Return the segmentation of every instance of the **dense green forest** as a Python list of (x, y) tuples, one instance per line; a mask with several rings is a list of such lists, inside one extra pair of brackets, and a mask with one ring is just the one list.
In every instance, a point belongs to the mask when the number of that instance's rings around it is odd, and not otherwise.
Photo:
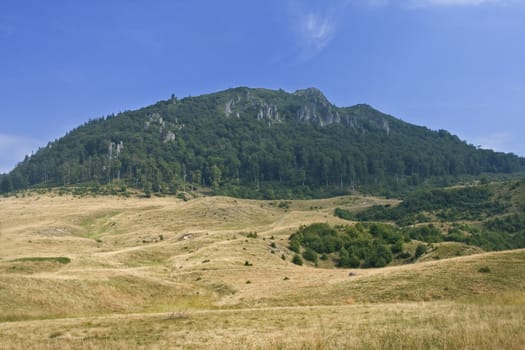
[(436, 243), (446, 241), (452, 241), (480, 247), (485, 250), (497, 250), (525, 248), (525, 180), (457, 188), (424, 190), (409, 194), (398, 206), (373, 206), (362, 210), (352, 211), (340, 207), (335, 210), (335, 215), (347, 220), (358, 221), (363, 225), (373, 225), (379, 222), (383, 225), (389, 225), (392, 230), (400, 232), (407, 239), (413, 239), (429, 243)]
[(510, 173), (525, 170), (525, 159), (513, 155), (478, 149), (443, 130), (435, 131), (409, 124), (364, 105), (342, 108), (335, 107), (316, 89), (300, 90), (294, 93), (261, 89), (237, 88), (216, 93), (180, 99), (173, 97), (144, 108), (90, 121), (43, 147), (33, 155), (27, 157), (10, 173), (0, 179), (0, 192), (5, 192), (32, 187), (83, 185), (95, 186), (110, 184), (135, 188), (151, 193), (174, 193), (204, 187), (218, 194), (258, 198), (316, 197), (347, 193), (352, 190), (385, 189), (394, 193), (408, 187), (430, 182), (447, 184), (463, 175), (478, 175), (482, 173)]
[(500, 214), (505, 212), (506, 206), (502, 199), (493, 199), (493, 194), (488, 186), (473, 186), (460, 188), (422, 190), (409, 194), (400, 205), (394, 207), (377, 205), (358, 212), (353, 213), (340, 208), (335, 209), (335, 215), (345, 219), (363, 221), (393, 221), (400, 226), (406, 226), (438, 219), (442, 221), (473, 220), (480, 220)]
[(296, 253), (294, 263), (302, 263), (303, 259), (318, 265), (320, 260), (329, 261), (339, 267), (382, 267), (392, 263), (411, 263), (442, 242), (458, 242), (461, 247), (472, 246), (478, 247), (486, 251), (525, 248), (525, 180), (491, 184), (468, 187), (426, 190), (411, 194), (397, 206), (376, 206), (352, 211), (341, 208), (335, 209), (335, 216), (358, 222), (354, 224), (332, 226), (325, 223), (317, 223), (302, 227), (289, 237), (289, 248)]
[[(428, 224), (406, 227), (400, 227), (396, 225), (376, 222), (360, 223), (353, 225), (339, 225), (334, 227), (324, 223), (319, 223), (303, 226), (289, 238), (289, 248), (305, 260), (318, 264), (320, 260), (331, 260), (339, 267), (364, 268), (385, 266), (395, 260), (400, 263), (409, 263), (414, 261), (427, 251), (435, 243), (446, 242), (459, 242), (467, 245), (476, 246), (488, 251), (493, 250), (525, 248), (525, 214), (512, 214), (501, 219), (489, 220), (480, 226), (461, 224), (453, 224), (446, 230), (433, 224)], [(407, 247), (414, 241), (418, 243), (411, 253)]]
[(290, 243), (289, 248), (296, 253), (302, 253), (304, 259), (317, 263), (319, 259), (327, 260), (330, 254), (336, 256), (337, 266), (342, 267), (383, 267), (392, 261), (394, 254), (403, 254), (403, 243), (406, 239), (401, 232), (391, 225), (379, 224), (359, 224), (352, 226), (342, 226), (332, 227), (324, 222), (301, 227), (297, 232), (290, 236)]

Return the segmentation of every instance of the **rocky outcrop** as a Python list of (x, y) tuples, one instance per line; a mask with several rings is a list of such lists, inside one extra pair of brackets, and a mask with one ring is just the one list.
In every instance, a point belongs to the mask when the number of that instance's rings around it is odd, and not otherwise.
[[(263, 89), (236, 88), (229, 90), (229, 94), (222, 104), (224, 114), (229, 117), (246, 118), (254, 118), (265, 122), (269, 126), (274, 124), (293, 120), (317, 124), (323, 127), (333, 124), (340, 124), (363, 133), (371, 128), (383, 130), (388, 137), (390, 133), (390, 126), (387, 119), (380, 117), (374, 117), (378, 114), (372, 107), (363, 104), (350, 108), (339, 108), (332, 104), (318, 88), (309, 88), (296, 91), (292, 94), (288, 94), (281, 90), (277, 92)], [(369, 115), (371, 119), (363, 119), (363, 115)]]
[(297, 113), (298, 120), (318, 123), (322, 126), (328, 125), (334, 123), (341, 123), (341, 117), (336, 109), (336, 107), (332, 105), (320, 90), (315, 88), (307, 88), (309, 89), (299, 90), (294, 93), (295, 95), (304, 97), (305, 102)]

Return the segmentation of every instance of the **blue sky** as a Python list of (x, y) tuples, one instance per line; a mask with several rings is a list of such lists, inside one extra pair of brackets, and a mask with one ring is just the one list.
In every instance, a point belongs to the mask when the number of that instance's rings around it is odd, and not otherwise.
[(291, 92), (304, 87), (319, 87), (335, 105), (342, 106), (364, 103), (409, 122), (435, 129), (446, 129), (472, 144), (525, 156), (525, 143), (521, 135), (525, 128), (525, 0), (345, 0), (323, 1), (273, 0), (176, 1), (135, 0), (49, 1), (1, 0), (0, 6), (0, 172), (7, 172), (26, 155), (90, 119), (144, 106), (174, 94), (179, 97), (193, 96), (238, 86), (281, 88)]

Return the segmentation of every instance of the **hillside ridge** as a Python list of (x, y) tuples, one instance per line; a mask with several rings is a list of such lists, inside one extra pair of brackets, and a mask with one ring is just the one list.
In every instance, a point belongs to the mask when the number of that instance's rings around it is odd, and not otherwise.
[(280, 90), (258, 89), (240, 87), (209, 94), (179, 99), (175, 96), (140, 109), (89, 121), (25, 158), (10, 174), (0, 177), (0, 193), (32, 187), (47, 187), (77, 185), (99, 186), (104, 185), (127, 186), (139, 189), (147, 193), (174, 193), (206, 187), (216, 194), (255, 198), (300, 198), (323, 197), (356, 191), (373, 192), (388, 191), (397, 192), (426, 183), (449, 185), (462, 176), (478, 176), (483, 173), (510, 173), (525, 170), (525, 159), (514, 155), (479, 149), (444, 130), (435, 131), (407, 123), (364, 104), (347, 107), (335, 107), (318, 89), (309, 88), (290, 93)]

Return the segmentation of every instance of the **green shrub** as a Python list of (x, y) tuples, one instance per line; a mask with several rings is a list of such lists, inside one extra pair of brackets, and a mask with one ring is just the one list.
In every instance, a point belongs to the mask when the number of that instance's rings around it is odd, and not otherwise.
[(365, 267), (383, 267), (392, 261), (392, 253), (388, 246), (378, 243), (375, 241), (369, 253), (365, 262)]
[(397, 258), (402, 259), (407, 259), (411, 257), (411, 254), (408, 252), (404, 252), (400, 253), (397, 257)]
[(303, 260), (300, 255), (297, 254), (296, 253), (292, 259), (292, 263), (296, 264), (297, 265), (303, 265)]
[(289, 249), (299, 254), (301, 245), (299, 239), (292, 239), (290, 240)]
[(279, 208), (285, 209), (289, 209), (289, 202), (287, 202), (281, 201), (278, 205)]
[(421, 244), (420, 244), (416, 247), (415, 256), (416, 260), (418, 258), (424, 254), (425, 254), (427, 249), (425, 245)]
[(334, 212), (334, 215), (340, 218), (347, 220), (354, 220), (356, 219), (355, 215), (350, 212), (350, 211), (340, 208), (336, 208)]
[(63, 264), (67, 264), (71, 262), (71, 259), (67, 257), (24, 257), (26, 258), (21, 258), (13, 260), (14, 261), (18, 261), (23, 262), (28, 261), (32, 261), (36, 262), (45, 261), (57, 262)]
[(317, 263), (318, 261), (318, 254), (312, 249), (308, 247), (307, 247), (303, 253), (302, 255), (304, 259), (312, 262)]

